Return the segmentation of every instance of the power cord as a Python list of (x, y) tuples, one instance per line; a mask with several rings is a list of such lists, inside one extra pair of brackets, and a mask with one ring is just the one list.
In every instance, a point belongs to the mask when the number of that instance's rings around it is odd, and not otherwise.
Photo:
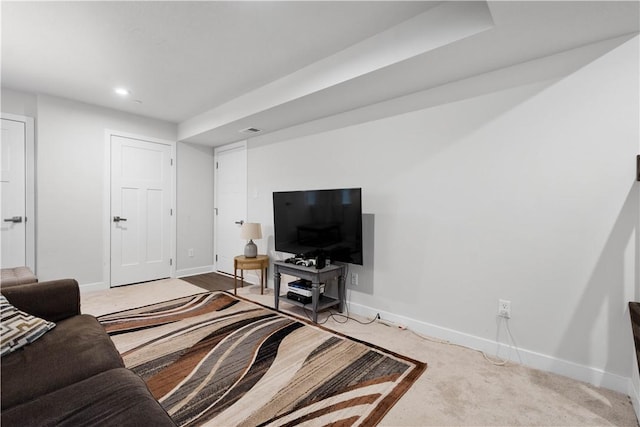
[[(398, 325), (382, 319), (378, 312), (375, 317), (369, 321), (365, 322), (353, 317), (330, 311), (330, 313), (322, 320), (315, 323), (323, 325), (331, 318), (337, 323), (344, 324), (351, 320), (363, 325), (369, 325), (377, 321), (381, 324), (390, 327), (408, 331), (420, 338), (426, 341), (433, 342), (439, 344), (454, 346), (478, 352), (482, 355), (484, 359), (493, 365), (502, 367), (508, 365), (508, 360), (497, 358), (495, 360), (488, 356), (484, 351), (475, 349), (459, 344), (453, 343), (447, 340), (441, 340), (423, 335), (403, 325)], [(307, 312), (305, 303), (303, 306), (304, 312), (309, 321), (314, 322)], [(509, 329), (509, 334), (512, 340), (511, 333)], [(345, 320), (338, 320), (339, 317)]]
[[(328, 316), (324, 320), (322, 323), (323, 324), (327, 322), (330, 317), (337, 323), (346, 324), (350, 319), (362, 325), (368, 325), (373, 323), (377, 320), (380, 319), (380, 315), (378, 314), (371, 320), (367, 322), (364, 322), (356, 318), (338, 313), (330, 312)], [(341, 318), (346, 319), (343, 321), (337, 320), (337, 318)]]
[(416, 332), (411, 329), (405, 327), (404, 329), (407, 330), (418, 337), (424, 340), (440, 344), (448, 345), (458, 347), (475, 351), (481, 354), (487, 361), (495, 366), (506, 366), (509, 360), (505, 359), (496, 358), (497, 360), (491, 359), (484, 351), (475, 349), (459, 344), (453, 343), (447, 340), (442, 340), (433, 338), (420, 334)]
[[(509, 360), (496, 357), (495, 360), (488, 356), (484, 351), (471, 348), (463, 345), (452, 343), (447, 340), (442, 340), (429, 337), (421, 334), (411, 329), (404, 325), (399, 325), (382, 319), (379, 313), (372, 319), (368, 322), (364, 322), (349, 315), (349, 305), (346, 300), (346, 294), (344, 304), (347, 314), (345, 315), (329, 310), (329, 315), (322, 320), (316, 323), (323, 326), (331, 317), (336, 323), (345, 324), (351, 320), (363, 325), (368, 325), (374, 323), (375, 321), (388, 327), (394, 327), (401, 330), (406, 330), (418, 337), (424, 340), (440, 344), (458, 347), (475, 351), (481, 354), (485, 360), (495, 366), (506, 366)], [(506, 323), (506, 328), (512, 343), (517, 348), (509, 327), (507, 319), (505, 319)], [(313, 322), (313, 319), (309, 315), (306, 308), (307, 304), (303, 304), (302, 308), (309, 321)], [(347, 263), (345, 273), (345, 282), (349, 276), (349, 266)], [(345, 283), (345, 291), (347, 291)], [(339, 318), (345, 320), (338, 320)]]
[[(364, 322), (356, 318), (349, 316), (347, 307), (347, 313), (346, 315), (329, 310), (329, 314), (322, 320), (315, 323), (323, 326), (331, 317), (336, 323), (342, 324), (346, 324), (350, 319), (360, 324), (364, 325), (368, 325), (373, 323), (380, 318), (379, 312), (371, 321)], [(313, 320), (306, 310), (308, 304), (304, 304), (302, 308), (305, 314), (309, 321), (313, 322)], [(337, 320), (339, 319), (345, 319), (343, 320)]]

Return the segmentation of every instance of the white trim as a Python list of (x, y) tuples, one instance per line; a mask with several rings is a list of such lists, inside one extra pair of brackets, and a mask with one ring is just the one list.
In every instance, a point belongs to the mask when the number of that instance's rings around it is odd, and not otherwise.
[(186, 277), (214, 272), (214, 265), (210, 265), (208, 266), (198, 267), (194, 268), (182, 269), (176, 271), (176, 275), (175, 277), (179, 278)]
[(554, 373), (589, 383), (598, 387), (603, 387), (626, 394), (628, 393), (630, 379), (619, 375), (607, 372), (598, 368), (578, 364), (551, 356), (520, 348), (446, 328), (376, 309), (349, 301), (348, 306), (350, 312), (373, 319), (378, 312), (382, 319), (398, 325), (402, 325), (420, 334), (442, 340), (454, 344), (485, 352), (489, 355), (496, 355), (502, 359), (506, 359), (533, 368)]
[[(260, 275), (255, 272), (260, 270), (245, 270), (243, 271), (244, 279), (243, 277), (244, 282), (248, 283), (252, 285), (260, 285)], [(240, 279), (240, 272), (238, 272), (238, 282)], [(268, 288), (266, 285), (264, 289)]]
[[(218, 195), (217, 186), (217, 168), (215, 167), (218, 161), (218, 153), (238, 149), (243, 149), (245, 156), (245, 169), (248, 173), (247, 139), (233, 143), (217, 147), (214, 148), (214, 209), (213, 240), (213, 271), (217, 271), (217, 263), (216, 258), (217, 252), (217, 216), (215, 213), (218, 206), (217, 193)], [(248, 199), (246, 200), (246, 210), (244, 214), (244, 218), (248, 219)], [(248, 178), (247, 181), (247, 188), (245, 188), (245, 196), (248, 198)]]
[(0, 118), (3, 119), (24, 123), (25, 127), (25, 173), (26, 205), (25, 244), (26, 265), (37, 275), (36, 250), (36, 176), (35, 162), (36, 160), (35, 145), (34, 119), (31, 117), (6, 113), (0, 113)]
[(173, 214), (170, 221), (170, 256), (173, 260), (170, 270), (170, 277), (176, 277), (176, 273), (177, 255), (176, 251), (177, 231), (177, 199), (176, 194), (177, 170), (176, 141), (167, 140), (135, 134), (108, 129), (105, 132), (104, 156), (105, 160), (104, 167), (103, 190), (103, 281), (109, 288), (111, 283), (111, 275), (110, 271), (111, 263), (110, 259), (111, 249), (111, 205), (111, 137), (116, 136), (167, 145), (171, 146), (171, 156), (173, 163), (171, 170), (171, 207)]
[(90, 292), (105, 290), (109, 290), (109, 286), (107, 283), (101, 282), (95, 282), (93, 283), (85, 284), (81, 284), (80, 283), (79, 288), (81, 295)]

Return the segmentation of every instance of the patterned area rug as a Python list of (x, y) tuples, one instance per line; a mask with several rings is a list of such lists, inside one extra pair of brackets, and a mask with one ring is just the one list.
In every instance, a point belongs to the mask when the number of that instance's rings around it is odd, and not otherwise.
[(295, 425), (370, 426), (377, 424), (386, 413), (426, 368), (425, 364), (332, 332), (307, 322), (222, 292), (212, 292), (182, 298), (99, 317), (121, 353), (126, 365), (144, 379), (152, 392), (178, 425), (245, 426), (291, 426)]

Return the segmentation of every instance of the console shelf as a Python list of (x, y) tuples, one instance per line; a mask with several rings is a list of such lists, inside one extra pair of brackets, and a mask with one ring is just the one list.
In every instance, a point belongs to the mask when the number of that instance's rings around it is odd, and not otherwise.
[[(318, 303), (317, 310), (319, 312), (331, 307), (340, 305), (340, 299), (336, 298), (329, 297), (324, 295), (320, 295)], [(278, 300), (297, 306), (307, 309), (312, 310), (312, 303), (307, 303), (305, 304), (298, 301), (287, 298), (288, 297), (284, 295), (280, 295)]]
[[(280, 300), (312, 311), (312, 318), (313, 322), (317, 322), (317, 313), (330, 307), (337, 306), (339, 311), (343, 312), (344, 308), (345, 294), (345, 265), (333, 264), (320, 269), (287, 263), (280, 261), (274, 261), (274, 292), (275, 296), (274, 307), (278, 310)], [(305, 304), (289, 299), (285, 296), (280, 294), (281, 274), (285, 274), (312, 281), (312, 303)], [(320, 283), (325, 283), (334, 278), (338, 278), (338, 298), (334, 298), (319, 294), (319, 289)]]

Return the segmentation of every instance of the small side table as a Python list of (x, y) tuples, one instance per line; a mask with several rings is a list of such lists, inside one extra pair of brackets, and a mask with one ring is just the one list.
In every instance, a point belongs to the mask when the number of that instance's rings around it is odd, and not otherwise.
[(237, 295), (237, 270), (240, 269), (241, 275), (241, 286), (244, 286), (244, 279), (243, 270), (261, 270), (260, 287), (261, 285), (261, 294), (264, 294), (264, 287), (266, 287), (267, 275), (267, 271), (269, 263), (269, 257), (266, 255), (258, 255), (254, 258), (248, 258), (243, 255), (234, 257), (234, 295)]

